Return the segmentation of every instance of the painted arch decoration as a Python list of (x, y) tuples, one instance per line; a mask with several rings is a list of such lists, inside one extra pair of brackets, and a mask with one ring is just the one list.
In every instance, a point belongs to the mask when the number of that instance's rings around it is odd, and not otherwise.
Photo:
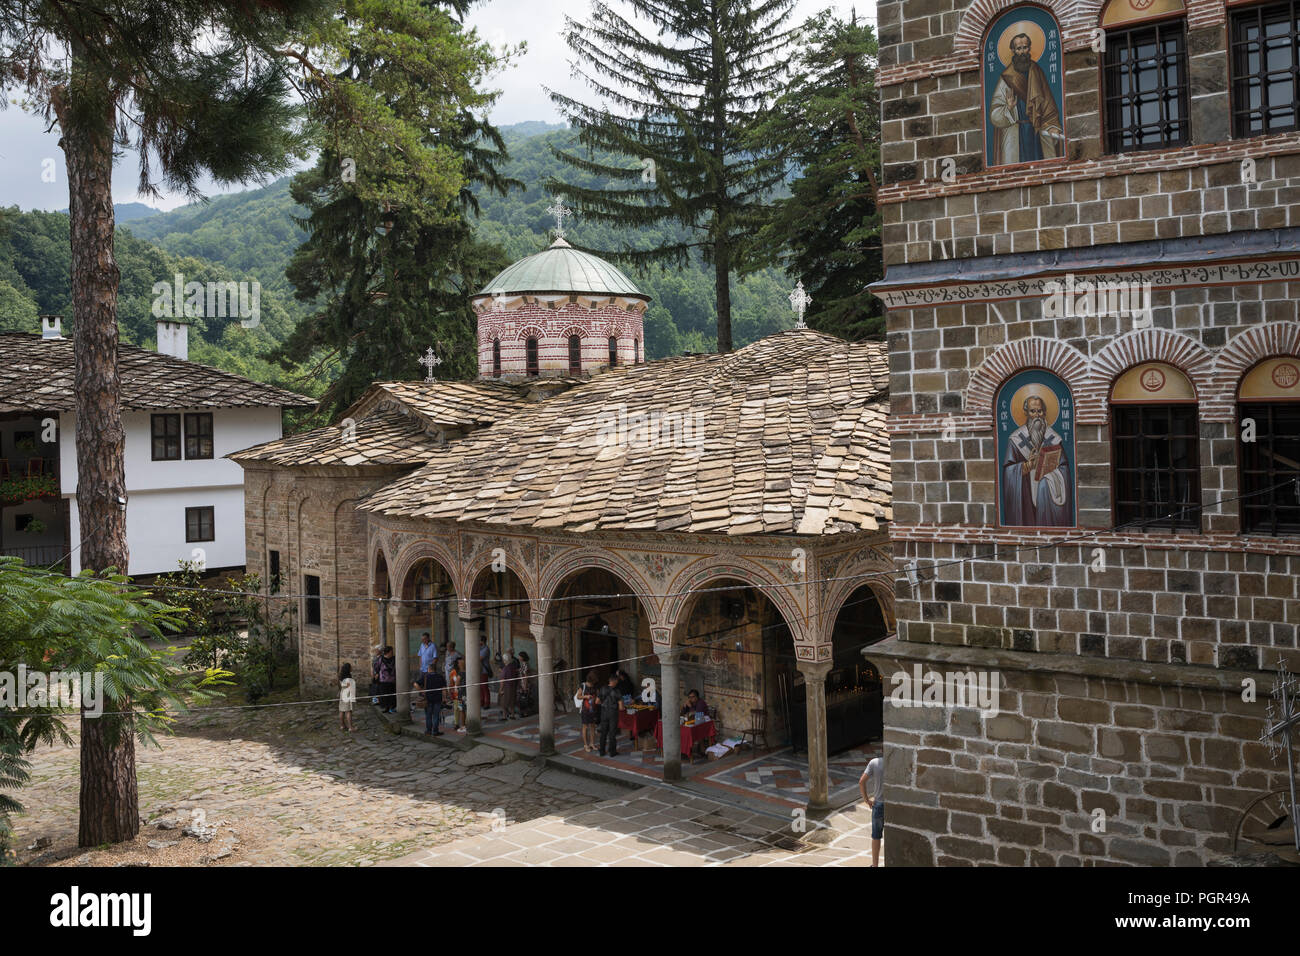
[(998, 502), (999, 524), (1004, 527), (1043, 528), (1064, 528), (1076, 526), (1075, 409), (1070, 389), (1058, 376), (1041, 369), (1027, 369), (1012, 376), (999, 391), (996, 407), (997, 444), (999, 457)]
[(1066, 144), (1063, 102), (1063, 61), (1060, 29), (1049, 11), (1035, 5), (1021, 5), (1002, 12), (986, 35), (982, 55), (985, 104), (986, 168), (1064, 157)]

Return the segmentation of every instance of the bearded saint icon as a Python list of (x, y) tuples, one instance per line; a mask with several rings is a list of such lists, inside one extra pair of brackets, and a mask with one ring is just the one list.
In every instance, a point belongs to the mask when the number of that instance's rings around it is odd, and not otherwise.
[(1059, 157), (1064, 139), (1059, 109), (1045, 73), (1033, 57), (1032, 42), (1028, 34), (1021, 33), (1013, 37), (1011, 43), (1011, 61), (1001, 75), (995, 88), (990, 109), (990, 120), (995, 129), (993, 140), (995, 166)]
[(1024, 400), (1025, 423), (1009, 436), (1006, 455), (1002, 463), (1002, 525), (1007, 526), (1034, 527), (1069, 527), (1073, 525), (1072, 482), (1063, 438), (1047, 421), (1047, 408), (1042, 396), (1031, 395)]

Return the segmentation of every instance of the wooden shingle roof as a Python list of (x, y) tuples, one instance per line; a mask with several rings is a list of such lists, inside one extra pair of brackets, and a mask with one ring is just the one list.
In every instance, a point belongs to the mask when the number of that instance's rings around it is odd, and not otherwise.
[(424, 467), (379, 489), (361, 502), (361, 508), (383, 514), (575, 531), (611, 530), (748, 534), (818, 534), (877, 529), (890, 518), (891, 487), (888, 438), (886, 434), (888, 363), (883, 343), (849, 343), (808, 329), (772, 335), (732, 354), (679, 357), (612, 370), (546, 401), (522, 405), (490, 426), (452, 442)]
[[(122, 408), (129, 410), (254, 407), (308, 407), (316, 405), (313, 399), (204, 365), (120, 343), (118, 350)], [(69, 411), (75, 409), (73, 340), (69, 339), (42, 339), (39, 335), (3, 332), (0, 336), (0, 413), (32, 411)]]

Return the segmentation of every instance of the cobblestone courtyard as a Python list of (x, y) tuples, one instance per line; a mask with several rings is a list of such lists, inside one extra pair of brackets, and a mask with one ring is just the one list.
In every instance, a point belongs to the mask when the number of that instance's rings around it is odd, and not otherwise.
[[(372, 712), (358, 712), (356, 733), (340, 733), (332, 706), (288, 705), (260, 709), (199, 712), (183, 717), (159, 749), (137, 746), (141, 814), (147, 822), (135, 843), (87, 854), (77, 848), (78, 753), (75, 747), (41, 748), (32, 758), (32, 783), (20, 793), (27, 812), (14, 818), (19, 862), (30, 865), (204, 864), (208, 865), (541, 864), (564, 865), (750, 865), (840, 863), (869, 864), (869, 814), (864, 807), (835, 815), (834, 832), (822, 831), (806, 842), (776, 815), (756, 813), (658, 787), (633, 789), (548, 767), (532, 759), (485, 745), (466, 751), (388, 732)], [(183, 827), (197, 821), (214, 828), (210, 843), (181, 835)]]

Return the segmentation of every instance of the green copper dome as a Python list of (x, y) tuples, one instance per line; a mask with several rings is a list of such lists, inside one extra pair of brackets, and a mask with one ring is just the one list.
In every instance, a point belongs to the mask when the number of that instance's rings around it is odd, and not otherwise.
[(548, 249), (515, 262), (492, 279), (477, 295), (485, 295), (533, 293), (570, 293), (627, 296), (649, 299), (615, 266), (593, 255), (574, 249), (562, 238), (557, 238)]

